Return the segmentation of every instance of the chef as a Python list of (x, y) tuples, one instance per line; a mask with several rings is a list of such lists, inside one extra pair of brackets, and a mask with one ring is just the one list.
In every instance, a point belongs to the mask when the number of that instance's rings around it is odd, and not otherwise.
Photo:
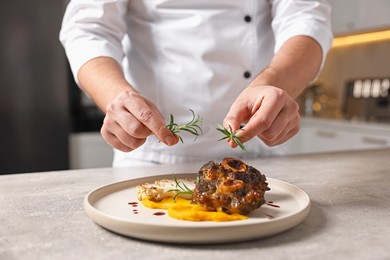
[[(279, 152), (277, 148), (299, 132), (299, 106), (294, 100), (311, 81), (318, 75), (333, 39), (330, 26), (330, 6), (326, 0), (123, 0), (70, 0), (65, 13), (60, 34), (60, 40), (64, 47), (77, 83), (105, 114), (100, 135), (115, 149), (113, 167), (159, 163), (175, 163), (217, 160), (227, 156), (241, 158), (253, 158)], [(192, 110), (203, 119), (201, 136), (194, 140), (194, 136), (186, 132), (178, 133), (182, 138), (183, 142), (166, 127), (172, 113), (177, 124), (184, 124), (192, 120)], [(216, 130), (218, 123), (235, 133), (246, 147), (246, 153), (238, 148), (235, 140), (217, 141), (223, 136)]]

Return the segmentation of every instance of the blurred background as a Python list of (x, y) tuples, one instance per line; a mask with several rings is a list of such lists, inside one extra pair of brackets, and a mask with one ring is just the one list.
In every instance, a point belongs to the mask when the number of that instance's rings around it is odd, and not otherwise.
[[(99, 133), (103, 115), (75, 84), (62, 47), (59, 42), (58, 35), (67, 0), (2, 0), (0, 7), (0, 174), (102, 167), (110, 167), (112, 159), (112, 150), (101, 138)], [(297, 100), (300, 104), (302, 119), (302, 129), (299, 134), (286, 144), (284, 150), (288, 154), (295, 154), (390, 147), (390, 109), (389, 105), (390, 67), (390, 0), (332, 0), (332, 24), (335, 36), (334, 44), (328, 55), (324, 68), (316, 81), (308, 87)]]

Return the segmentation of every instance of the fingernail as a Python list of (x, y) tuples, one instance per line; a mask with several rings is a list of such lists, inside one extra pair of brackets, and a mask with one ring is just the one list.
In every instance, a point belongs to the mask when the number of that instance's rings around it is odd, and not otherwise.
[(167, 136), (165, 139), (165, 143), (169, 145), (172, 145), (173, 141), (174, 141), (172, 136)]

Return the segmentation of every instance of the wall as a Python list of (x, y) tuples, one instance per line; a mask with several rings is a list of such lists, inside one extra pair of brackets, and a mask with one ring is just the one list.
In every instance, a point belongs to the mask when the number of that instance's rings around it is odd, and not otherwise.
[(59, 1), (38, 0), (34, 1), (16, 0), (2, 1), (0, 3), (0, 160), (0, 174), (58, 170), (68, 169), (68, 139), (69, 129), (67, 64), (64, 51), (58, 40), (59, 29), (64, 11), (63, 3)]
[(356, 78), (367, 77), (390, 77), (390, 40), (380, 42), (342, 47), (331, 49), (328, 55), (323, 69), (317, 81), (317, 82), (323, 86), (327, 94), (334, 97), (341, 106), (344, 93), (344, 87), (347, 80)]

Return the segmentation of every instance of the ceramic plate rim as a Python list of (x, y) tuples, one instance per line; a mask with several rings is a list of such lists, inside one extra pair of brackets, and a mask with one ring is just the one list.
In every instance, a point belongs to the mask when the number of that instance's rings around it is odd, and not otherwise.
[[(191, 238), (178, 241), (174, 238), (167, 237), (163, 239), (159, 238), (154, 238), (153, 234), (137, 234), (127, 230), (123, 232), (117, 229), (114, 225), (127, 225), (129, 228), (135, 225), (142, 227), (158, 228), (162, 231), (173, 232), (174, 234), (178, 230), (192, 230), (196, 229), (203, 230), (217, 230), (241, 227), (241, 228), (248, 229), (254, 226), (267, 225), (271, 226), (279, 223), (283, 223), (293, 218), (294, 222), (267, 234), (261, 234), (261, 231), (258, 236), (252, 237), (248, 237), (248, 239), (254, 238), (258, 238), (279, 233), (295, 226), (302, 222), (307, 216), (310, 210), (310, 199), (306, 192), (292, 184), (278, 179), (267, 177), (267, 182), (271, 185), (282, 185), (294, 190), (304, 200), (300, 201), (301, 208), (295, 212), (272, 219), (268, 219), (267, 222), (247, 221), (246, 220), (225, 222), (196, 222), (177, 220), (177, 223), (153, 223), (143, 220), (132, 219), (130, 220), (111, 215), (101, 211), (95, 207), (95, 203), (106, 196), (107, 190), (114, 189), (117, 191), (133, 187), (142, 183), (151, 182), (158, 179), (168, 178), (173, 175), (173, 174), (156, 175), (124, 180), (103, 185), (89, 192), (84, 199), (84, 209), (86, 213), (94, 222), (103, 227), (116, 233), (131, 237), (164, 242), (197, 243), (202, 242), (197, 239)], [(195, 178), (196, 173), (174, 173), (177, 178)], [(210, 242), (224, 242), (235, 241), (234, 238), (215, 239), (209, 238)], [(245, 240), (246, 236), (244, 234), (241, 239), (236, 240)], [(114, 192), (108, 192), (109, 195)]]

